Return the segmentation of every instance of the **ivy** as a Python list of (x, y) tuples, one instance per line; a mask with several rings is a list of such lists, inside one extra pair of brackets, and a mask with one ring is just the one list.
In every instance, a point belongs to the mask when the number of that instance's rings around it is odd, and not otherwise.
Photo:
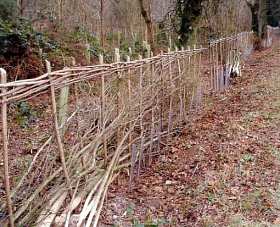
[(6, 20), (10, 21), (14, 19), (16, 15), (16, 0), (0, 0), (0, 19), (5, 20)]
[(205, 0), (195, 0), (197, 1), (189, 0), (177, 0), (177, 7), (176, 9), (177, 15), (179, 19), (179, 30), (178, 32), (180, 36), (180, 41), (181, 43), (185, 43), (188, 41), (192, 34), (194, 29), (193, 28), (196, 21), (200, 16), (203, 8), (202, 3)]

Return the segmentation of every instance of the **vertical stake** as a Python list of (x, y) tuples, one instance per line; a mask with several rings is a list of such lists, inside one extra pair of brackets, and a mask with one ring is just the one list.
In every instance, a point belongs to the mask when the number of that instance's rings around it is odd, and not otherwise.
[(215, 71), (216, 75), (215, 78), (217, 91), (221, 90), (220, 89), (219, 84), (219, 76), (218, 78), (219, 74), (218, 76), (219, 61), (218, 56), (219, 58), (218, 53), (218, 43), (216, 43), (215, 48), (216, 60), (215, 58), (216, 63), (216, 67)]
[(198, 93), (199, 91), (198, 98), (199, 96), (198, 104), (201, 105), (202, 101), (202, 95), (204, 91), (203, 92), (204, 88), (201, 86), (203, 85), (201, 77), (202, 73), (201, 72), (202, 56), (202, 46), (200, 46), (199, 56), (198, 69)]
[[(140, 69), (139, 85), (140, 99), (139, 105), (140, 123), (140, 137), (141, 141), (140, 148), (139, 157), (138, 172), (138, 176), (140, 175), (141, 165), (142, 160), (143, 156), (144, 137), (144, 133), (143, 116), (143, 82), (143, 67), (141, 64)], [(143, 59), (142, 58), (141, 54), (140, 56), (139, 54), (139, 60)]]
[(118, 41), (117, 39), (118, 47), (120, 47), (121, 43), (121, 33), (119, 30), (117, 33), (117, 37)]
[[(160, 118), (159, 121), (158, 138), (158, 150), (160, 150), (161, 138), (161, 134), (163, 130), (163, 102), (162, 98), (164, 97), (164, 92), (163, 88), (164, 84), (163, 79), (163, 72), (164, 66), (163, 57), (160, 58), (162, 59), (161, 62), (160, 79), (160, 98), (159, 96), (158, 101), (160, 104), (159, 112), (160, 110), (159, 117)], [(163, 56), (163, 51), (161, 51), (161, 56)]]
[[(150, 81), (151, 91), (151, 97), (153, 97), (152, 104), (152, 111), (151, 128), (151, 133), (150, 137), (151, 141), (150, 140), (150, 145), (149, 149), (150, 149), (148, 160), (148, 165), (151, 165), (152, 159), (153, 144), (155, 129), (155, 107), (156, 105), (154, 101), (155, 98), (154, 93), (158, 91), (155, 91), (154, 86), (155, 82), (154, 80), (155, 66), (153, 62), (151, 65), (151, 77)], [(151, 51), (151, 57), (153, 57), (153, 53)]]
[(57, 112), (55, 96), (55, 89), (53, 84), (52, 83), (52, 79), (50, 75), (51, 71), (51, 67), (50, 62), (46, 60), (46, 66), (48, 75), (50, 82), (51, 99), (52, 105), (52, 112), (53, 116), (55, 133), (58, 145), (62, 166), (67, 183), (68, 186), (70, 186), (70, 180), (66, 165), (65, 159), (65, 155), (62, 141), (60, 135), (59, 130), (59, 126), (57, 116)]
[(220, 65), (219, 70), (220, 68), (219, 76), (220, 90), (223, 91), (225, 87), (224, 76), (224, 70), (223, 55), (222, 44), (223, 46), (223, 42), (222, 40), (219, 44), (219, 49), (220, 61)]
[(186, 108), (187, 94), (186, 89), (187, 91), (186, 83), (187, 85), (187, 75), (186, 58), (187, 60), (186, 55), (190, 54), (188, 52), (187, 50), (186, 52), (182, 46), (182, 51), (184, 51), (182, 61), (182, 77), (181, 75), (182, 81), (183, 90), (182, 93), (182, 103), (183, 107), (182, 105), (183, 111), (183, 122), (186, 122)]
[[(107, 141), (105, 131), (106, 126), (105, 117), (105, 107), (106, 103), (105, 90), (105, 78), (103, 74), (102, 73), (101, 80), (101, 121), (101, 128), (103, 132), (102, 141), (103, 139), (103, 146), (104, 156), (105, 164), (107, 164), (108, 158)], [(104, 59), (102, 54), (100, 54), (99, 57), (99, 63), (100, 65), (104, 64)]]
[(129, 56), (132, 56), (132, 48), (130, 47), (128, 48)]
[(169, 95), (169, 106), (168, 123), (168, 136), (171, 132), (172, 130), (173, 121), (172, 123), (173, 119), (173, 110), (172, 112), (173, 104), (173, 87), (174, 89), (172, 74), (172, 68), (170, 54), (170, 50), (169, 48), (168, 62), (168, 66), (169, 82), (169, 87), (171, 87), (170, 91), (168, 91)]
[(86, 51), (85, 56), (86, 54), (86, 60), (88, 65), (90, 65), (91, 61), (90, 48), (90, 44), (88, 43), (85, 44)]
[[(193, 52), (191, 50), (190, 46), (187, 47), (189, 53), (188, 56), (188, 65), (187, 69), (188, 67), (188, 71), (187, 74), (188, 72), (188, 76), (189, 78), (187, 79), (191, 80), (191, 58), (193, 54)], [(191, 101), (190, 98), (188, 103), (189, 105), (189, 110), (190, 112), (192, 107), (191, 105)], [(190, 97), (190, 95), (192, 94), (188, 93), (189, 99)], [(188, 89), (191, 90), (191, 89), (192, 88)]]
[(61, 88), (60, 92), (59, 101), (59, 108), (58, 119), (59, 125), (61, 129), (60, 131), (61, 135), (62, 139), (64, 135), (66, 130), (66, 125), (65, 125), (67, 118), (68, 104), (69, 90), (69, 86), (67, 85), (62, 88)]
[(150, 44), (147, 44), (147, 57), (150, 58), (151, 56), (151, 48)]
[[(121, 93), (120, 85), (121, 81), (120, 74), (120, 73), (117, 69), (117, 116), (119, 116), (120, 112), (120, 107), (121, 109), (120, 105), (121, 105), (120, 101), (121, 97), (119, 96), (121, 96), (120, 91)], [(119, 48), (115, 48), (115, 52), (114, 61), (117, 63), (121, 62), (120, 61), (120, 53)], [(120, 138), (120, 127), (118, 127), (117, 130), (117, 135), (116, 133), (117, 141), (117, 145), (119, 144)]]
[[(6, 199), (9, 217), (10, 226), (12, 227), (16, 226), (14, 225), (13, 206), (11, 196), (10, 182), (9, 177), (9, 168), (8, 147), (8, 133), (7, 112), (7, 103), (6, 96), (3, 96), (2, 101), (2, 122), (3, 130), (2, 128), (3, 140), (3, 149), (4, 169), (4, 180), (6, 195)], [(5, 70), (1, 68), (0, 67), (1, 79), (1, 84), (5, 84), (7, 81), (7, 75)], [(4, 93), (8, 90), (6, 88), (2, 88), (2, 93)]]
[(212, 45), (210, 41), (209, 46), (209, 53), (210, 67), (210, 89), (213, 90), (213, 66), (212, 51)]
[[(74, 92), (76, 104), (78, 103), (78, 90), (77, 83), (74, 83)], [(72, 61), (71, 60), (72, 67), (75, 67), (76, 65), (76, 59), (73, 57), (71, 57)]]
[(196, 51), (196, 45), (194, 45), (193, 48), (192, 52), (193, 62), (193, 68), (191, 77), (191, 81), (193, 84), (191, 90), (192, 88), (191, 100), (190, 104), (190, 108), (192, 108), (194, 106), (196, 99), (197, 80), (196, 76), (196, 72), (197, 62), (196, 63), (197, 59), (196, 54), (195, 49)]
[(120, 63), (120, 52), (119, 48), (115, 48), (114, 62), (118, 63), (119, 61)]
[(169, 45), (170, 51), (172, 48), (172, 40), (170, 35), (169, 37)]
[(181, 63), (181, 55), (177, 57), (177, 63), (179, 78), (179, 99), (180, 103), (179, 112), (180, 125), (183, 121), (184, 117), (184, 111), (183, 96), (183, 92), (184, 84), (182, 76)]
[[(132, 130), (129, 134), (128, 139), (128, 145), (129, 143), (128, 149), (129, 153), (131, 156), (130, 176), (129, 177), (129, 190), (131, 190), (132, 183), (134, 174), (135, 158), (135, 149), (133, 149), (132, 138)], [(129, 129), (127, 130), (131, 130), (132, 128), (132, 116), (133, 116), (131, 112), (131, 71), (129, 67), (128, 69), (128, 80), (127, 84), (128, 90), (128, 119), (129, 123), (128, 125)], [(127, 56), (126, 59), (129, 64), (130, 60), (130, 56)]]

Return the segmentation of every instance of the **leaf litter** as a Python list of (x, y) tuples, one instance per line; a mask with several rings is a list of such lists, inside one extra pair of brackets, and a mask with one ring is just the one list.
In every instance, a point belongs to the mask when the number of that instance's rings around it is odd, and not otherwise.
[(164, 149), (163, 154), (154, 160), (133, 183), (131, 190), (128, 189), (129, 177), (123, 173), (111, 187), (103, 212), (100, 226), (241, 226), (280, 226), (280, 84), (280, 45), (273, 48), (254, 53), (247, 63), (242, 76), (235, 81), (231, 88), (221, 94), (217, 94), (208, 98), (211, 106), (204, 108), (192, 122), (186, 126), (181, 135), (173, 138)]

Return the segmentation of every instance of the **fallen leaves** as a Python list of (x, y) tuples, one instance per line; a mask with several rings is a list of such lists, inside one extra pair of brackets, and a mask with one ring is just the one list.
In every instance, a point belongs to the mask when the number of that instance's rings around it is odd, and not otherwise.
[[(232, 87), (220, 96), (208, 97), (212, 104), (211, 108), (207, 108), (198, 115), (183, 131), (181, 136), (175, 138), (165, 149), (165, 154), (156, 159), (135, 182), (134, 190), (128, 192), (125, 184), (118, 188), (115, 192), (135, 201), (134, 218), (145, 221), (145, 213), (151, 211), (151, 215), (154, 219), (163, 218), (172, 226), (204, 226), (208, 224), (214, 226), (227, 226), (238, 222), (240, 226), (249, 220), (256, 224), (263, 223), (280, 224), (279, 214), (280, 192), (280, 138), (280, 118), (275, 117), (280, 111), (279, 99), (280, 95), (280, 83), (275, 83), (280, 72), (280, 68), (275, 67), (271, 69), (274, 73), (270, 72), (266, 68), (275, 63), (279, 64), (280, 51), (270, 50), (274, 54), (267, 57), (267, 51), (256, 53), (246, 67), (246, 74)], [(105, 214), (109, 211), (105, 208)]]

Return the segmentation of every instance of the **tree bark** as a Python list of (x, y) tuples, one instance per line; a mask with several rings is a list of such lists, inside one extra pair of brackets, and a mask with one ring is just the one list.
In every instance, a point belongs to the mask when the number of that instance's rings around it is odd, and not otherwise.
[(252, 16), (252, 28), (259, 38), (263, 39), (265, 36), (265, 32), (267, 24), (268, 2), (268, 0), (262, 0), (250, 1), (246, 0), (247, 4), (251, 10)]
[(58, 10), (57, 8), (58, 12), (58, 23), (61, 27), (63, 20), (63, 4), (64, 4), (63, 0), (58, 0), (57, 3)]
[(18, 11), (18, 15), (21, 16), (23, 16), (24, 7), (23, 0), (17, 0), (17, 6), (18, 10), (16, 11)]
[(259, 4), (258, 17), (258, 34), (261, 39), (265, 38), (266, 34), (267, 19), (268, 7), (267, 9), (268, 4), (268, 1), (266, 0), (259, 0)]
[(147, 29), (147, 36), (148, 40), (147, 40), (151, 47), (151, 49), (153, 52), (155, 48), (154, 44), (153, 33), (153, 25), (151, 15), (151, 11), (150, 9), (148, 13), (148, 11), (145, 7), (144, 2), (144, 0), (138, 0), (140, 6), (141, 14), (144, 19)]

